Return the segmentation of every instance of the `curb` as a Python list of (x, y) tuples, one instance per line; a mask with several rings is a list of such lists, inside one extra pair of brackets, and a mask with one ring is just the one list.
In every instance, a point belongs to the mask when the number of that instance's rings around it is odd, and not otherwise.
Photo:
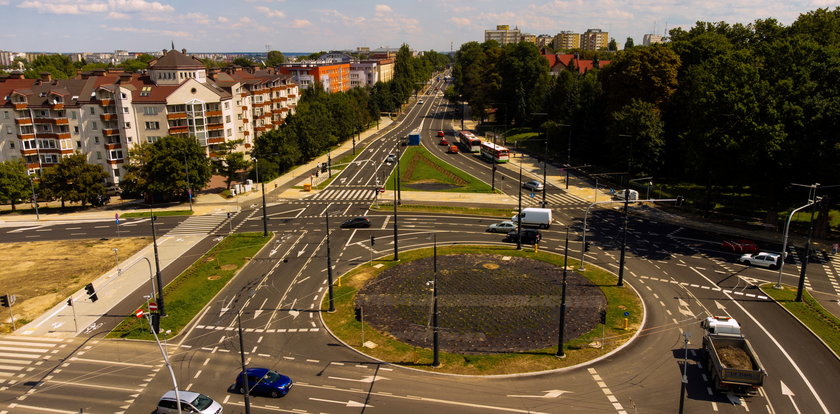
[(807, 330), (819, 341), (823, 344), (828, 351), (834, 355), (836, 359), (840, 360), (840, 356), (820, 337), (803, 322), (794, 314), (770, 295), (765, 292), (763, 288), (759, 284), (759, 289), (767, 295), (767, 297), (775, 303), (782, 309), (786, 312), (793, 318), (802, 326)]

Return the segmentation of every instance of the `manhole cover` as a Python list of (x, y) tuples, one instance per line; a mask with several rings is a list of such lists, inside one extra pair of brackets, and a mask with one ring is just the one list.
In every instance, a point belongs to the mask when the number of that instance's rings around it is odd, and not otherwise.
[(207, 278), (209, 280), (216, 280), (220, 279), (220, 276), (216, 275), (212, 275)]
[(499, 265), (494, 263), (485, 263), (481, 265), (486, 269), (490, 270), (494, 270), (499, 268)]

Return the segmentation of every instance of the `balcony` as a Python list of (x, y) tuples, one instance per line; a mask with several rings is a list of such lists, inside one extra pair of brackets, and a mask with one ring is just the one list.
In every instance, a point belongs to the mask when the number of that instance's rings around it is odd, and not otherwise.
[(210, 138), (207, 140), (208, 144), (221, 144), (225, 142), (225, 141), (224, 137), (220, 137), (216, 138)]
[(224, 128), (224, 124), (220, 123), (215, 123), (211, 124), (208, 124), (207, 126), (207, 130), (210, 131), (219, 130), (223, 130)]
[(68, 118), (53, 118), (54, 124), (57, 125), (68, 125), (69, 123), (69, 122)]
[(109, 165), (114, 165), (121, 164), (123, 163), (123, 159), (119, 159), (115, 160), (107, 159), (109, 160), (106, 160)]
[(35, 138), (35, 134), (33, 133), (25, 133), (23, 134), (18, 134), (18, 138), (22, 140), (30, 139), (34, 139)]
[(119, 116), (115, 113), (104, 113), (100, 115), (100, 119), (103, 121), (110, 121), (117, 120)]
[(295, 98), (298, 96), (295, 94), (288, 94), (288, 97), (291, 98)]
[(246, 111), (248, 110), (248, 106), (244, 106), (244, 104), (241, 108), (242, 111)]
[(168, 128), (168, 131), (170, 135), (177, 134), (185, 134), (189, 132), (189, 127), (187, 126), (176, 126)]
[(169, 120), (182, 119), (186, 119), (188, 115), (184, 112), (174, 112), (176, 113), (171, 113), (167, 114), (167, 119)]
[(120, 149), (122, 148), (120, 143), (107, 143), (106, 142), (105, 147), (107, 150), (113, 150)]
[(56, 134), (55, 133), (57, 139), (70, 139), (71, 137), (71, 133), (69, 132), (60, 132)]
[(248, 136), (250, 135), (250, 131), (246, 130), (242, 132), (244, 136)]
[(64, 108), (64, 103), (62, 102), (58, 102), (60, 103), (54, 103), (51, 105), (51, 109), (54, 110), (63, 110)]
[(32, 123), (32, 119), (30, 118), (17, 118), (16, 117), (15, 122), (17, 125), (31, 125)]
[(110, 98), (100, 98), (99, 101), (100, 106), (106, 107), (112, 105), (114, 102), (114, 100)]
[(206, 117), (222, 116), (222, 111), (206, 111), (205, 114)]
[(23, 110), (27, 109), (28, 105), (26, 102), (16, 102), (13, 104), (15, 110)]
[(120, 133), (119, 129), (103, 129), (103, 135), (106, 136), (118, 136), (121, 134)]

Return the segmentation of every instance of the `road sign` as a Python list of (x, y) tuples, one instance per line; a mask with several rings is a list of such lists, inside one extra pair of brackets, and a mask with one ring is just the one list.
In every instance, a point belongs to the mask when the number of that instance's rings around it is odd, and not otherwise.
[(534, 198), (535, 197), (535, 193), (531, 192), (529, 195), (530, 198)]
[(135, 312), (135, 316), (138, 318), (142, 318), (144, 314), (143, 310), (140, 308), (138, 308)]
[(380, 187), (376, 189), (378, 190), (377, 191), (380, 193), (384, 193), (385, 190), (384, 187)]
[(158, 310), (158, 307), (156, 303), (155, 302), (151, 302), (148, 304), (148, 308), (150, 312), (153, 312)]
[(119, 224), (119, 213), (115, 213), (115, 218), (116, 224)]

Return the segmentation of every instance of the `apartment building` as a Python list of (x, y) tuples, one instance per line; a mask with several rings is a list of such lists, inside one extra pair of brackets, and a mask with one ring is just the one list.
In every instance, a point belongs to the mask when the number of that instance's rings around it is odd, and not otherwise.
[(78, 151), (87, 155), (88, 162), (102, 165), (109, 174), (111, 184), (118, 185), (129, 149), (143, 143), (151, 143), (165, 135), (188, 135), (196, 137), (211, 157), (217, 145), (242, 138), (241, 151), (251, 147), (256, 135), (279, 126), (297, 105), (299, 92), (289, 76), (275, 73), (228, 74), (215, 80), (209, 78), (201, 62), (186, 55), (186, 51), (169, 50), (151, 64), (147, 74), (131, 74), (98, 70), (80, 75), (77, 79), (54, 80), (46, 73), (40, 79), (0, 78), (0, 161), (23, 158), (30, 173), (57, 164), (60, 158)]
[(324, 90), (329, 93), (347, 91), (350, 87), (350, 62), (338, 62), (334, 63), (330, 62), (310, 61), (306, 62), (284, 63), (279, 69), (281, 73), (290, 75), (294, 83), (303, 89), (309, 88), (319, 82)]
[(497, 25), (495, 30), (485, 30), (485, 41), (496, 40), (500, 45), (515, 44), (522, 40), (521, 33), (518, 28), (510, 29), (509, 25)]
[(394, 63), (394, 59), (370, 59), (350, 62), (350, 88), (359, 87), (372, 86), (378, 82), (387, 82), (393, 79)]
[(585, 50), (597, 50), (606, 49), (609, 44), (609, 36), (608, 32), (605, 32), (600, 29), (588, 29), (583, 35), (581, 39), (581, 47)]
[(576, 49), (581, 47), (581, 34), (569, 31), (562, 31), (554, 36), (552, 43), (553, 50), (561, 50)]
[(663, 36), (658, 34), (644, 34), (643, 39), (643, 45), (645, 46), (649, 46), (653, 44), (663, 43)]

